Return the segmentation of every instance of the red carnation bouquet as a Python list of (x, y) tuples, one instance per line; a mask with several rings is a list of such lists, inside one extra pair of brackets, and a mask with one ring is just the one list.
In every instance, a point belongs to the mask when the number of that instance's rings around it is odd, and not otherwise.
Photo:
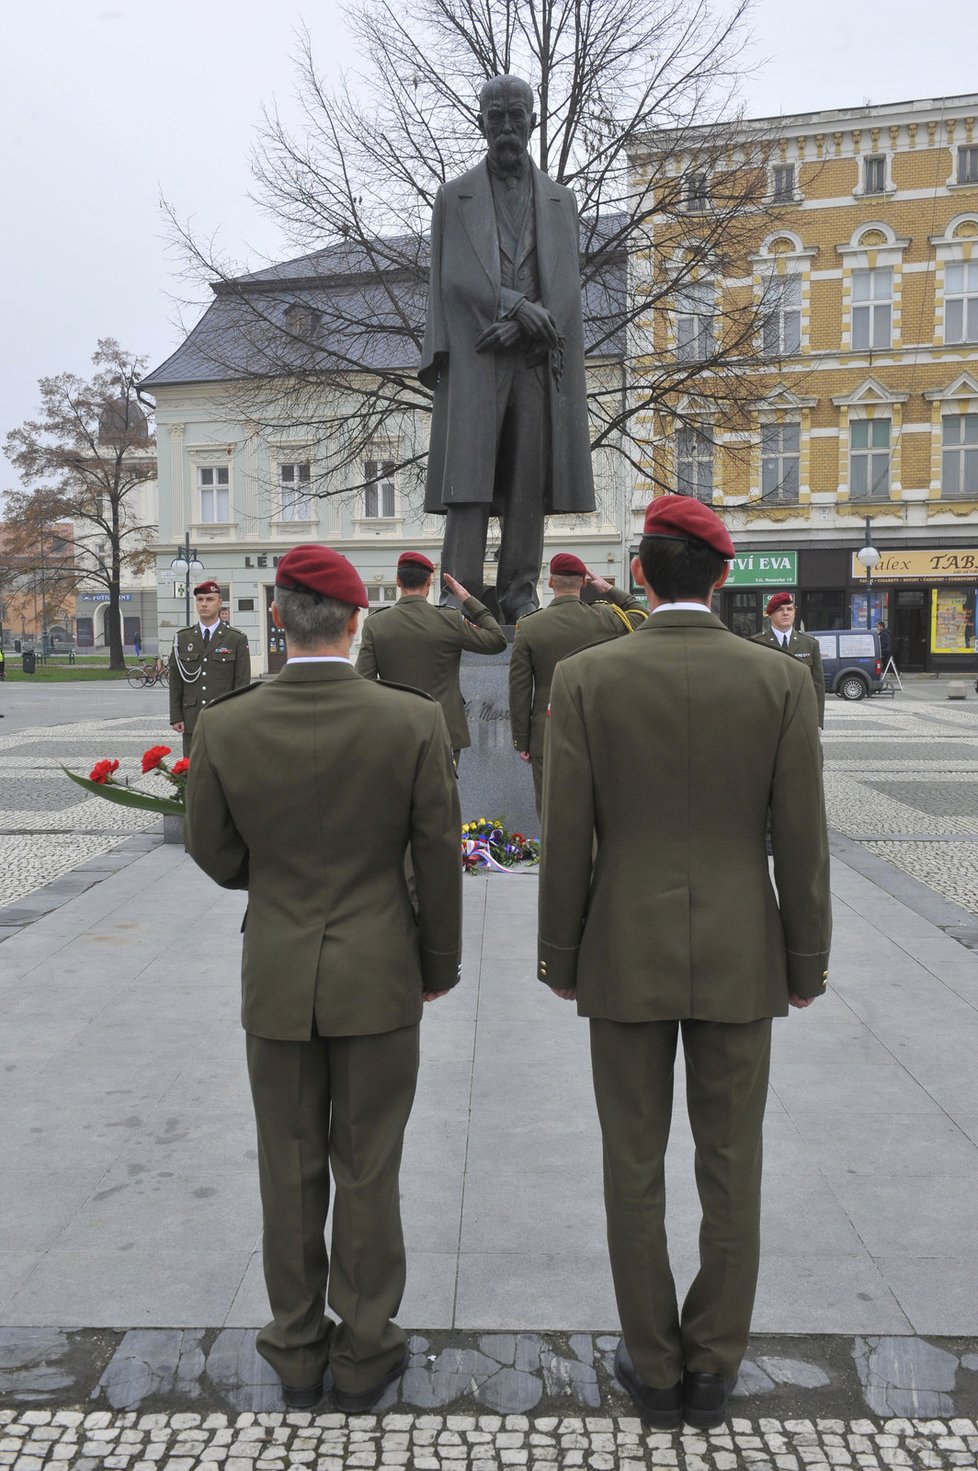
[(144, 776), (154, 771), (164, 778), (172, 789), (166, 793), (149, 792), (130, 786), (126, 777), (115, 778), (120, 766), (119, 760), (106, 758), (96, 761), (87, 778), (62, 768), (70, 779), (93, 794), (122, 806), (152, 811), (162, 815), (185, 815), (187, 773), (189, 769), (189, 759), (182, 757), (169, 765), (164, 759), (171, 754), (171, 747), (158, 745), (150, 748), (143, 753), (141, 760), (141, 772)]

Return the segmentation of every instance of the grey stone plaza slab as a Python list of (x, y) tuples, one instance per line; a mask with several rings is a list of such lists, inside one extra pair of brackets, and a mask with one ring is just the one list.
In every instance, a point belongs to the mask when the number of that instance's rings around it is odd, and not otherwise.
[[(403, 1205), (410, 1274), (400, 1319), (412, 1332), (410, 1375), (384, 1399), (374, 1433), (329, 1414), (286, 1428), (275, 1385), (253, 1351), (253, 1329), (265, 1316), (254, 1142), (237, 1008), (242, 895), (220, 893), (161, 834), (117, 835), (118, 844), (0, 912), (0, 1465), (92, 1460), (86, 1450), (127, 1434), (139, 1454), (189, 1467), (208, 1442), (217, 1460), (246, 1451), (248, 1427), (327, 1463), (367, 1465), (372, 1441), (404, 1465), (399, 1436), (423, 1462), (427, 1445), (451, 1462), (471, 1431), (499, 1455), (571, 1463), (729, 1467), (782, 1454), (781, 1464), (969, 1465), (978, 1461), (978, 1300), (973, 1221), (978, 1175), (978, 951), (968, 945), (978, 919), (951, 902), (953, 876), (917, 876), (897, 859), (940, 822), (961, 842), (963, 810), (925, 783), (915, 808), (888, 795), (878, 741), (862, 772), (852, 758), (853, 712), (830, 705), (826, 772), (846, 836), (833, 838), (836, 930), (830, 993), (814, 1007), (777, 1023), (767, 1123), (762, 1263), (751, 1351), (737, 1393), (762, 1419), (737, 1421), (722, 1442), (638, 1440), (609, 1376), (618, 1327), (604, 1241), (599, 1140), (589, 1079), (586, 1024), (532, 977), (537, 879), (532, 872), (466, 878), (463, 985), (425, 1012), (421, 1085), (404, 1152)], [(951, 747), (958, 786), (977, 763), (973, 701), (949, 717), (916, 692), (904, 703), (859, 709), (860, 734), (904, 733), (893, 755), (905, 767), (920, 740)], [(678, 1107), (668, 1161), (670, 1237), (681, 1291), (695, 1270), (697, 1211), (689, 1130)], [(69, 737), (80, 754), (114, 709), (130, 732), (128, 692), (114, 690)], [(65, 721), (63, 704), (20, 711), (24, 732)], [(129, 1409), (172, 1405), (211, 1407), (211, 1416), (152, 1414), (142, 1430)], [(27, 1410), (15, 1421), (3, 1405), (86, 1403), (96, 1416)], [(885, 864), (864, 833), (898, 834)], [(529, 774), (502, 741), (500, 748), (530, 791)], [(148, 733), (162, 714), (146, 707)]]
[[(237, 1000), (242, 895), (219, 892), (176, 848), (159, 846), (3, 943), (0, 1000), (6, 1021), (0, 1046), (0, 1163), (6, 1183), (0, 1208), (0, 1323), (70, 1327), (254, 1325), (266, 1311), (258, 1262), (260, 1218)], [(820, 1005), (776, 1023), (757, 1328), (767, 1332), (898, 1333), (933, 1327), (934, 1315), (915, 1273), (934, 1276), (930, 1261), (966, 1256), (978, 1175), (972, 1060), (978, 1040), (978, 957), (902, 906), (895, 925), (890, 895), (860, 907), (859, 890), (871, 881), (835, 864), (837, 922), (832, 992)], [(410, 1266), (403, 1320), (420, 1329), (615, 1331), (617, 1319), (605, 1253), (599, 1140), (590, 1088), (586, 1024), (533, 978), (534, 873), (466, 878), (466, 956), (461, 987), (425, 1013), (421, 1086), (406, 1145), (403, 1193)], [(681, 1287), (695, 1270), (696, 1204), (689, 1133), (679, 1109), (669, 1156), (669, 1224)], [(955, 1331), (978, 1334), (978, 1299), (973, 1295), (954, 1312)], [(954, 989), (938, 973), (942, 953), (955, 960)]]

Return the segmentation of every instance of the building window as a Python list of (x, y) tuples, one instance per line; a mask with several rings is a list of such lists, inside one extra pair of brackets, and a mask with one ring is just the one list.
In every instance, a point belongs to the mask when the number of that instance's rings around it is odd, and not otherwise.
[(302, 463), (280, 463), (279, 474), (281, 497), (281, 520), (286, 521), (307, 521), (312, 519), (312, 506), (310, 492), (311, 467), (307, 461)]
[(944, 415), (942, 421), (942, 494), (949, 497), (957, 497), (978, 495), (978, 413)]
[(306, 343), (315, 338), (320, 329), (322, 314), (317, 309), (304, 305), (290, 304), (285, 310), (285, 324), (288, 334), (301, 340)]
[(891, 346), (892, 287), (892, 268), (855, 269), (852, 274), (852, 348), (859, 350), (877, 350)]
[(978, 145), (961, 146), (958, 150), (958, 160), (957, 183), (962, 184), (973, 184), (978, 183)]
[(764, 288), (762, 337), (764, 355), (774, 357), (783, 357), (798, 354), (801, 346), (801, 278), (796, 274), (771, 277)]
[(789, 164), (776, 165), (772, 166), (772, 188), (771, 192), (773, 202), (792, 202), (795, 194), (795, 167), (793, 163)]
[(761, 484), (762, 498), (766, 501), (796, 504), (799, 498), (801, 426), (799, 422), (761, 425)]
[(978, 260), (950, 262), (946, 263), (944, 293), (945, 311), (944, 340), (949, 343), (978, 341)]
[(864, 194), (881, 194), (885, 192), (886, 176), (886, 161), (884, 155), (871, 155), (864, 158)]
[(714, 446), (712, 427), (697, 428), (684, 426), (676, 431), (675, 453), (676, 467), (676, 493), (692, 496), (708, 504), (712, 502)]
[(688, 362), (705, 361), (712, 355), (714, 348), (714, 312), (715, 296), (713, 284), (705, 281), (683, 285), (677, 293), (676, 316), (676, 355), (679, 360)]
[(889, 497), (890, 435), (890, 419), (853, 420), (850, 424), (850, 495), (852, 499), (863, 500)]
[(687, 209), (693, 213), (705, 213), (709, 204), (708, 177), (705, 172), (695, 172), (688, 175), (687, 188)]
[(387, 461), (369, 460), (364, 463), (364, 514), (366, 518), (393, 518), (395, 514), (395, 483), (394, 478), (395, 466), (393, 462)]
[(200, 518), (202, 523), (226, 523), (230, 520), (229, 507), (229, 478), (230, 472), (228, 467), (213, 467), (201, 466), (199, 472)]
[(394, 603), (398, 600), (399, 592), (396, 583), (381, 583), (377, 584), (366, 584), (366, 592), (371, 606)]

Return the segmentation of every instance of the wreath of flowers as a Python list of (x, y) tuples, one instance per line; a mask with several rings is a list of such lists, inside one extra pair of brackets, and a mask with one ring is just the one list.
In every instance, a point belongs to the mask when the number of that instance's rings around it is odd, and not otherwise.
[(165, 758), (171, 754), (171, 747), (161, 745), (148, 748), (141, 757), (141, 773), (158, 772), (170, 785), (171, 791), (165, 795), (148, 792), (128, 786), (128, 778), (116, 779), (115, 774), (121, 765), (117, 759), (104, 758), (95, 762), (87, 778), (61, 767), (71, 780), (93, 794), (118, 805), (152, 811), (162, 815), (186, 815), (186, 787), (189, 759), (182, 757), (168, 765)]
[(510, 871), (521, 863), (533, 864), (539, 862), (540, 852), (539, 842), (507, 828), (503, 820), (480, 818), (462, 825), (462, 861), (464, 870), (469, 873), (481, 868), (503, 872)]

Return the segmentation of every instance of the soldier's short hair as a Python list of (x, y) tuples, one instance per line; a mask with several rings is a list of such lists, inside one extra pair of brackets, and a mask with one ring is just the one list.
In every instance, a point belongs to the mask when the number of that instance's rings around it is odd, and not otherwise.
[(424, 586), (427, 581), (432, 575), (431, 571), (417, 564), (411, 563), (405, 563), (397, 568), (397, 580), (404, 589), (415, 590)]
[(726, 564), (726, 558), (702, 541), (695, 538), (649, 536), (642, 539), (639, 548), (639, 555), (645, 579), (658, 597), (668, 602), (686, 599), (704, 600)]
[(356, 609), (353, 605), (344, 603), (315, 592), (297, 588), (289, 589), (276, 585), (275, 600), (286, 636), (299, 645), (306, 646), (322, 643), (335, 643), (343, 633)]

